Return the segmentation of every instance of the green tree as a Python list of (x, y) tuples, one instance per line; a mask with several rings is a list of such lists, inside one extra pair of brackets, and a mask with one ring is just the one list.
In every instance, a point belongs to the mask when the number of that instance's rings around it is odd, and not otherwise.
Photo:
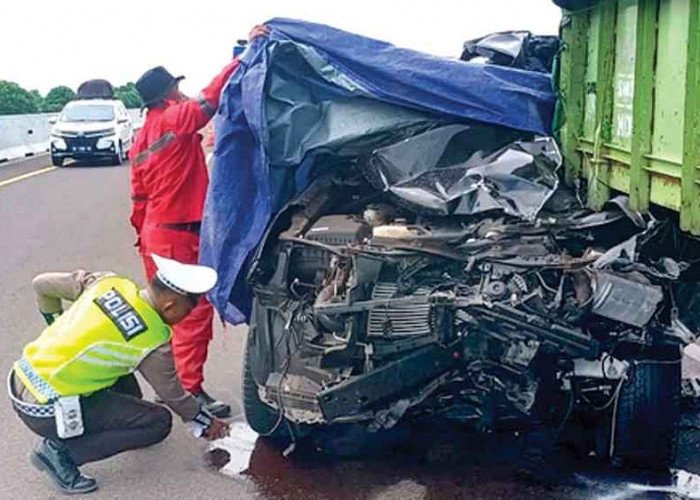
[(25, 114), (40, 112), (31, 94), (16, 83), (2, 80), (0, 80), (0, 115)]
[(43, 111), (51, 113), (54, 112), (60, 112), (66, 104), (76, 98), (75, 92), (67, 86), (57, 86), (50, 90), (44, 99)]
[(128, 82), (126, 85), (120, 86), (116, 88), (114, 94), (116, 99), (121, 100), (127, 108), (133, 109), (142, 107), (143, 103), (139, 93), (135, 86), (133, 82)]
[(44, 99), (43, 97), (38, 90), (34, 89), (29, 92), (36, 107), (39, 112), (42, 112), (44, 105)]

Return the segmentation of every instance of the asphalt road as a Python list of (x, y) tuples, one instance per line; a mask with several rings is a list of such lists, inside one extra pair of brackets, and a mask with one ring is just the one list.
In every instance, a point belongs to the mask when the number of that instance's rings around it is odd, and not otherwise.
[[(667, 497), (637, 491), (627, 483), (646, 483), (650, 477), (621, 477), (572, 452), (559, 455), (543, 469), (553, 476), (545, 485), (517, 473), (520, 442), (512, 436), (482, 436), (466, 430), (442, 426), (409, 428), (393, 448), (380, 448), (381, 453), (345, 460), (317, 451), (315, 444), (303, 446), (286, 459), (278, 448), (257, 437), (238, 420), (232, 436), (208, 451), (206, 443), (191, 437), (182, 423), (177, 423), (169, 440), (149, 449), (126, 453), (105, 461), (84, 466), (84, 472), (98, 477), (102, 488), (89, 499), (258, 499), (321, 500), (380, 499), (384, 500), (463, 499), (634, 499)], [(132, 244), (134, 238), (128, 223), (128, 166), (117, 167), (77, 165), (47, 170), (47, 157), (38, 157), (0, 167), (0, 305), (0, 374), (4, 377), (25, 344), (41, 332), (42, 320), (36, 309), (30, 285), (33, 276), (41, 271), (77, 269), (112, 270), (142, 281), (141, 265)], [(60, 497), (26, 459), (36, 440), (15, 415), (8, 403), (0, 403), (2, 450), (0, 454), (0, 498), (47, 499)], [(207, 389), (229, 402), (239, 399), (239, 369), (245, 329), (218, 325), (207, 369)], [(696, 456), (698, 419), (691, 413), (686, 416), (679, 465), (691, 471), (700, 472), (700, 461)], [(362, 440), (353, 435), (337, 439), (336, 445), (356, 445)]]
[(22, 179), (37, 175), (37, 172), (42, 172), (52, 169), (50, 159), (48, 155), (43, 155), (33, 156), (4, 163), (0, 163), (0, 185), (18, 182)]
[[(129, 205), (128, 166), (67, 166), (4, 185), (3, 182), (50, 166), (46, 156), (0, 167), (0, 284), (0, 373), (3, 379), (0, 411), (1, 433), (3, 450), (0, 454), (0, 498), (48, 499), (58, 497), (28, 462), (28, 455), (36, 439), (21, 423), (6, 401), (5, 375), (21, 352), (22, 346), (38, 335), (42, 328), (42, 319), (35, 308), (30, 279), (37, 273), (50, 270), (109, 269), (143, 282), (143, 271), (133, 245), (134, 235), (128, 223)], [(204, 459), (206, 443), (190, 437), (185, 426), (178, 422), (168, 440), (150, 449), (126, 454), (84, 468), (86, 472), (99, 478), (101, 490), (90, 498), (98, 499), (153, 498), (163, 499), (246, 498), (246, 487), (211, 470)], [(244, 329), (217, 326), (216, 339), (211, 349), (211, 359), (207, 367), (207, 387), (218, 397), (232, 401), (238, 390), (240, 347)]]

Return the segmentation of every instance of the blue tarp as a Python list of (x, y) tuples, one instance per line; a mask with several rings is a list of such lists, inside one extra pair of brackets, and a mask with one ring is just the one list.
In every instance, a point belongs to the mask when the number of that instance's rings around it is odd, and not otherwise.
[(441, 117), (453, 120), (475, 120), (544, 135), (549, 135), (555, 101), (548, 75), (497, 66), (476, 64), (432, 56), (338, 30), (327, 26), (289, 19), (275, 19), (266, 24), (272, 29), (269, 37), (255, 40), (241, 57), (241, 66), (232, 76), (223, 93), (217, 118), (214, 162), (202, 225), (200, 261), (215, 268), (219, 274), (219, 282), (210, 295), (210, 300), (227, 321), (236, 324), (246, 321), (251, 299), (240, 272), (247, 258), (257, 247), (274, 212), (295, 193), (304, 188), (309, 179), (306, 161), (314, 151), (341, 148), (362, 136)]

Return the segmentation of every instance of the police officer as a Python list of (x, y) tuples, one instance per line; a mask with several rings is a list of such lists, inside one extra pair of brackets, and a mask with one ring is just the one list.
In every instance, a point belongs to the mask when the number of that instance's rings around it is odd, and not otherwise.
[[(50, 273), (37, 276), (33, 284), (38, 297), (39, 309), (49, 325), (37, 339), (25, 346), (22, 357), (15, 363), (8, 377), (8, 392), (17, 415), (32, 431), (44, 438), (31, 454), (31, 464), (48, 475), (60, 491), (67, 493), (86, 493), (98, 489), (95, 479), (82, 475), (77, 466), (104, 459), (127, 450), (149, 446), (165, 439), (171, 430), (171, 415), (165, 407), (144, 400), (133, 372), (138, 370), (154, 389), (159, 398), (185, 421), (195, 434), (211, 440), (228, 434), (228, 425), (212, 416), (193, 396), (184, 390), (178, 379), (170, 346), (171, 326), (185, 318), (199, 302), (201, 296), (213, 287), (217, 278), (215, 270), (204, 266), (190, 265), (153, 255), (157, 271), (146, 288), (141, 290), (132, 281), (111, 273)], [(62, 300), (75, 301), (66, 312), (62, 312)]]

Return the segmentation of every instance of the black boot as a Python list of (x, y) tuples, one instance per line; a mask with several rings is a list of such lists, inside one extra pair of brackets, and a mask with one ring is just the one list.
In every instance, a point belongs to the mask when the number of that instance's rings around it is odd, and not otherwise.
[(194, 396), (206, 410), (216, 417), (221, 418), (228, 418), (231, 414), (231, 406), (210, 396), (202, 389), (197, 393)]
[(60, 491), (67, 494), (79, 494), (92, 492), (98, 488), (97, 480), (82, 475), (64, 445), (54, 440), (46, 438), (35, 448), (30, 457), (31, 463), (39, 470), (45, 472)]

